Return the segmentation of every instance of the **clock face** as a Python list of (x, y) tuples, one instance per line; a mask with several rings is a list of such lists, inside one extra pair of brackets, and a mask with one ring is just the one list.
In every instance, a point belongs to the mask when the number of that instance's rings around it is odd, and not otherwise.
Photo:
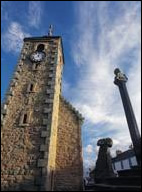
[(31, 54), (30, 59), (34, 62), (38, 62), (42, 61), (45, 57), (45, 53), (43, 52), (35, 52)]

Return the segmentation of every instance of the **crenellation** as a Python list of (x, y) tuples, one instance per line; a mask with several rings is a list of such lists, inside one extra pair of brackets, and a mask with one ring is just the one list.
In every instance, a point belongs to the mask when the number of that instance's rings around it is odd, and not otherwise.
[(17, 73), (20, 73), (22, 70), (20, 66), (18, 66), (16, 70)]
[(6, 95), (10, 96), (14, 96), (14, 91), (12, 87), (11, 86), (10, 90), (7, 91)]
[(6, 109), (2, 109), (1, 112), (1, 113), (4, 117), (7, 113), (7, 110)]
[(14, 75), (14, 79), (18, 80), (20, 76), (18, 72), (15, 72)]
[(26, 58), (26, 54), (25, 56), (26, 51), (25, 53), (23, 49), (23, 53), (22, 51), (20, 58), (23, 62)]
[(10, 85), (12, 87), (18, 86), (17, 85), (16, 79), (12, 79), (14, 80), (11, 80)]

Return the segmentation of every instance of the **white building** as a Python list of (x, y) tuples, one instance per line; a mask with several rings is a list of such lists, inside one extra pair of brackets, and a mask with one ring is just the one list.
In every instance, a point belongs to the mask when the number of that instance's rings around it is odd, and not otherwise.
[(114, 170), (117, 171), (123, 170), (130, 169), (134, 166), (137, 166), (138, 165), (137, 162), (135, 154), (133, 150), (131, 148), (130, 150), (123, 152), (117, 155), (116, 157), (112, 158), (112, 162)]

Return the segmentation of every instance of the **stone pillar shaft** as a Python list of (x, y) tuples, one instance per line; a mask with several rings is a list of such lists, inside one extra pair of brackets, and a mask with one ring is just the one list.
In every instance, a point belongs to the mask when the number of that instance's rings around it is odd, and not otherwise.
[(141, 159), (141, 138), (137, 123), (134, 113), (131, 103), (129, 95), (127, 89), (126, 84), (127, 80), (128, 80), (126, 76), (119, 71), (119, 69), (116, 69), (115, 72), (116, 75), (114, 83), (119, 87), (119, 89), (122, 100), (127, 121), (130, 133), (130, 134), (134, 148), (134, 149), (139, 166), (140, 165)]
[(130, 133), (133, 143), (134, 147), (137, 143), (139, 139), (140, 141), (141, 136), (140, 138), (140, 135), (137, 124), (135, 116), (133, 110), (131, 103), (130, 98), (128, 94), (127, 88), (125, 83), (123, 81), (119, 87), (119, 89), (122, 100), (125, 112), (127, 121), (129, 127)]

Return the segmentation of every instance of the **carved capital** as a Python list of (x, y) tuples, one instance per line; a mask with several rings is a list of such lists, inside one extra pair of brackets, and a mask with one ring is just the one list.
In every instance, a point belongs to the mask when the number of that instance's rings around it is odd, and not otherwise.
[(114, 83), (115, 84), (119, 86), (121, 83), (126, 83), (128, 80), (127, 76), (123, 73), (121, 72), (119, 68), (116, 68), (114, 71), (115, 76)]
[(103, 138), (105, 139), (101, 139), (97, 142), (97, 146), (104, 147), (102, 146), (107, 147), (112, 147), (113, 143), (113, 142), (111, 138)]

